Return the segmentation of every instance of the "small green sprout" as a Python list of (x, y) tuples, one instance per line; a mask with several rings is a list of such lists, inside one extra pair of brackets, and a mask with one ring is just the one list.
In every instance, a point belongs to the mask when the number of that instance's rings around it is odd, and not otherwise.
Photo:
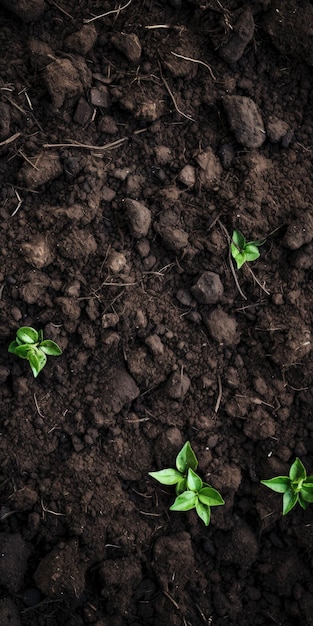
[(169, 510), (174, 511), (187, 511), (195, 508), (198, 515), (207, 527), (210, 523), (211, 511), (209, 507), (223, 505), (224, 501), (219, 492), (203, 481), (196, 472), (198, 462), (195, 454), (191, 447), (189, 441), (187, 441), (177, 456), (176, 461), (176, 469), (170, 468), (155, 472), (149, 472), (149, 475), (156, 479), (160, 483), (166, 485), (176, 485), (176, 498)]
[(280, 476), (267, 480), (262, 480), (261, 483), (276, 492), (283, 494), (283, 509), (282, 514), (285, 515), (296, 505), (297, 501), (303, 509), (307, 508), (308, 504), (313, 502), (313, 476), (307, 476), (305, 468), (298, 457), (290, 467), (289, 476)]
[(56, 343), (50, 340), (43, 340), (43, 330), (37, 331), (31, 327), (20, 327), (17, 332), (15, 340), (11, 342), (8, 348), (9, 353), (13, 353), (23, 359), (28, 360), (34, 376), (36, 378), (47, 362), (47, 355), (54, 356), (62, 355), (62, 351)]
[(247, 242), (244, 236), (240, 231), (234, 230), (233, 232), (231, 244), (231, 254), (237, 265), (237, 269), (239, 269), (243, 266), (245, 262), (255, 261), (260, 256), (259, 247), (265, 242), (261, 241), (253, 241)]

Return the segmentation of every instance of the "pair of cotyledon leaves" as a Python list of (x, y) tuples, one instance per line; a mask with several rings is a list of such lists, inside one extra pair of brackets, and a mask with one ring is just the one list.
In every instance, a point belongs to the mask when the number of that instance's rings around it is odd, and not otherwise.
[(313, 502), (313, 476), (308, 476), (304, 466), (298, 456), (290, 467), (289, 476), (280, 476), (267, 480), (262, 480), (261, 483), (276, 492), (283, 494), (283, 515), (285, 515), (298, 503), (303, 509), (307, 508), (308, 504)]
[(265, 242), (263, 241), (253, 241), (247, 242), (244, 236), (240, 231), (234, 230), (233, 232), (231, 244), (230, 246), (231, 254), (235, 261), (238, 269), (239, 269), (243, 266), (245, 262), (253, 261), (260, 257), (259, 247)]
[(20, 327), (16, 334), (16, 339), (10, 343), (8, 351), (20, 357), (20, 358), (28, 360), (34, 376), (36, 378), (45, 365), (47, 360), (47, 356), (59, 356), (62, 352), (58, 345), (54, 342), (50, 340), (43, 340), (43, 331), (37, 331), (31, 327)]
[(224, 501), (218, 491), (213, 488), (207, 483), (203, 482), (196, 472), (198, 462), (189, 442), (187, 441), (177, 456), (176, 461), (176, 469), (169, 468), (155, 472), (150, 472), (149, 475), (156, 479), (159, 483), (166, 485), (176, 485), (176, 492), (177, 496), (170, 508), (171, 511), (188, 511), (194, 509), (206, 526), (210, 524), (211, 506), (216, 506), (223, 505)]

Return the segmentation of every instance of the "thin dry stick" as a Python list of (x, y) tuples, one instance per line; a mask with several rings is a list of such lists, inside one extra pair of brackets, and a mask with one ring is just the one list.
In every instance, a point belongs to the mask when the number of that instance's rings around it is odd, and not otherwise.
[(266, 290), (266, 289), (257, 278), (255, 274), (251, 268), (246, 264), (247, 269), (249, 270), (252, 276), (255, 281), (260, 287), (267, 295), (270, 295), (270, 292)]
[(16, 196), (18, 201), (18, 204), (15, 209), (11, 215), (11, 217), (15, 216), (16, 212), (17, 213), (23, 202), (23, 200), (20, 196), (17, 190), (14, 190)]
[(10, 98), (6, 95), (4, 94), (5, 99), (9, 101), (11, 105), (21, 112), (25, 117), (27, 115), (26, 111), (22, 108)]
[(149, 25), (145, 26), (145, 29), (149, 30), (156, 29), (170, 29), (172, 26), (169, 24), (156, 24), (154, 25)]
[(6, 145), (13, 142), (14, 141), (22, 134), (20, 133), (15, 133), (15, 134), (5, 140), (0, 143), (0, 147), (4, 145)]
[(27, 158), (27, 156), (21, 151), (23, 150), (18, 150), (18, 152), (31, 166), (32, 167), (38, 171), (39, 171), (39, 168), (35, 165), (33, 164), (31, 160)]
[(230, 266), (233, 276), (236, 286), (240, 294), (243, 298), (245, 300), (247, 300), (247, 298), (243, 292), (239, 284), (239, 283), (234, 267), (232, 260), (231, 253), (229, 249), (229, 262)]
[(219, 409), (222, 397), (222, 386), (221, 379), (220, 375), (217, 375), (218, 387), (218, 395), (215, 407), (215, 413), (217, 413)]
[(231, 239), (225, 227), (219, 219), (218, 218), (217, 222), (223, 230), (228, 242), (229, 246), (229, 255), (228, 253), (230, 267), (232, 272), (235, 283), (238, 290), (240, 294), (243, 298), (245, 300), (247, 300), (247, 298), (241, 289), (236, 274), (232, 261), (231, 254), (230, 245)]
[(165, 591), (163, 591), (163, 594), (170, 600), (177, 610), (180, 610), (180, 607), (179, 606), (169, 593)]
[(158, 29), (170, 29), (180, 33), (180, 34), (188, 29), (185, 27), (181, 25), (169, 24), (155, 24), (153, 25), (149, 25), (145, 26), (145, 29), (149, 30)]
[(67, 12), (55, 2), (53, 1), (55, 0), (48, 0), (49, 4), (51, 4), (56, 7), (59, 11), (66, 15), (69, 19), (74, 20), (73, 16), (71, 15)]
[(35, 392), (34, 395), (33, 395), (37, 411), (39, 415), (43, 418), (45, 418), (45, 416), (41, 413), (38, 403)]
[(171, 50), (171, 54), (179, 58), (181, 58), (188, 61), (200, 64), (207, 68), (213, 80), (216, 81), (217, 79), (214, 74), (210, 66), (206, 63), (200, 60), (184, 56), (185, 55), (181, 55), (172, 51)]
[[(106, 144), (98, 146), (98, 145), (85, 144), (69, 139), (68, 143), (50, 144), (43, 144), (43, 148), (49, 148), (68, 147), (85, 149), (92, 150), (109, 150), (119, 146), (131, 139), (132, 135), (131, 135)], [(142, 133), (147, 131), (147, 128), (134, 131), (133, 135), (138, 135)]]
[(74, 140), (68, 140), (68, 143), (44, 144), (43, 143), (43, 148), (54, 148), (65, 147), (78, 148), (92, 150), (108, 150), (117, 147), (129, 139), (128, 136), (124, 138), (120, 139), (110, 143), (100, 146), (88, 144), (84, 144), (79, 142), (74, 142)]
[(164, 77), (162, 72), (160, 63), (159, 62), (160, 75), (163, 82), (173, 102), (175, 108), (178, 113), (190, 121), (196, 121), (190, 115), (186, 114), (180, 110), (177, 104), (173, 94), (165, 78)]
[(57, 516), (65, 516), (65, 514), (57, 512), (55, 512), (46, 508), (44, 504), (42, 498), (41, 500), (41, 506), (43, 511), (51, 514)]
[(111, 14), (119, 13), (121, 11), (125, 9), (131, 4), (132, 0), (130, 0), (123, 6), (119, 6), (119, 8), (114, 10), (112, 10), (102, 14), (89, 19), (84, 19), (84, 23), (87, 24), (92, 22), (98, 19), (100, 19)]

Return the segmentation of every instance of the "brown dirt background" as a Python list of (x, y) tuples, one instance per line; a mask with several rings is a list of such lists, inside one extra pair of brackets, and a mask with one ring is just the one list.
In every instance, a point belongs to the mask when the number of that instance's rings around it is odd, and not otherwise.
[[(121, 5), (107, 1), (0, 0), (0, 213), (1, 282), (0, 577), (0, 626), (192, 626), (309, 625), (313, 623), (312, 510), (294, 509), (285, 519), (281, 515), (281, 498), (260, 485), (260, 479), (286, 473), (296, 455), (313, 474), (312, 363), (311, 341), (313, 240), (312, 179), (313, 108), (312, 103), (312, 2), (205, 0), (135, 0)], [(212, 523), (206, 529), (193, 513), (168, 513), (174, 490), (161, 487), (148, 478), (148, 471), (173, 466), (177, 452), (188, 438), (198, 457), (201, 476), (222, 492), (226, 505), (212, 511)], [(43, 328), (45, 337), (59, 342), (64, 355), (50, 361), (35, 381), (26, 363), (6, 352), (20, 325)], [(236, 227), (250, 239), (266, 239), (258, 261), (236, 273), (241, 293), (236, 286), (229, 259), (227, 238)]]

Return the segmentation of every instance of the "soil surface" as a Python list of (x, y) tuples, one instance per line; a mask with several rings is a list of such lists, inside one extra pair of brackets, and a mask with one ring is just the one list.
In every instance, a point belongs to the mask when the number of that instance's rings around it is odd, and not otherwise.
[[(287, 473), (296, 455), (313, 475), (312, 320), (313, 216), (312, 147), (313, 143), (312, 40), (313, 4), (308, 0), (202, 0), (128, 0), (123, 3), (95, 0), (0, 0), (0, 234), (1, 379), (0, 626), (229, 626), (313, 624), (312, 509), (296, 508), (283, 518), (281, 497), (261, 485), (259, 480)], [(150, 479), (147, 472), (174, 466), (176, 454), (188, 439), (197, 455), (202, 478), (220, 491), (227, 504), (212, 510), (212, 522), (207, 529), (194, 513), (168, 512), (175, 493)], [(27, 363), (6, 351), (19, 326), (33, 326), (62, 347), (63, 355), (49, 358), (45, 368), (35, 380)], [(249, 240), (263, 240), (259, 260), (236, 271), (229, 256), (229, 240), (235, 227)]]

